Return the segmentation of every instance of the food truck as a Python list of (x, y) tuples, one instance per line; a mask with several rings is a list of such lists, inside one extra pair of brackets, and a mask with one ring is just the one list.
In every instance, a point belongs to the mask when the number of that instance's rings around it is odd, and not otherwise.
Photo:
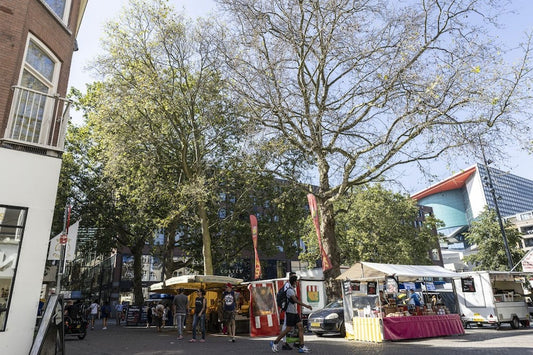
[[(196, 295), (195, 291), (203, 288), (206, 292), (205, 297), (207, 301), (206, 322), (206, 329), (209, 331), (220, 331), (219, 314), (221, 310), (220, 305), (221, 296), (226, 284), (229, 283), (233, 285), (236, 292), (244, 291), (238, 287), (244, 280), (225, 276), (213, 275), (183, 275), (169, 278), (163, 282), (156, 283), (150, 286), (150, 292), (165, 294), (176, 295), (179, 288), (183, 288), (185, 293), (189, 298), (189, 307), (193, 313), (195, 299)], [(248, 318), (240, 313), (236, 314), (236, 332), (248, 332)], [(238, 299), (239, 305), (247, 311), (247, 307), (249, 298), (248, 294), (240, 294)], [(192, 321), (188, 316), (187, 324), (189, 329)], [(241, 329), (245, 326), (245, 330)]]
[(509, 323), (514, 330), (522, 325), (528, 328), (530, 321), (530, 316), (526, 299), (530, 295), (528, 274), (519, 272), (489, 271), (464, 272), (454, 279), (462, 322), (467, 326), (474, 323), (480, 326), (487, 324), (493, 325), (499, 328), (502, 323)]
[[(336, 278), (342, 282), (342, 288), (346, 337), (353, 340), (376, 342), (381, 342), (385, 340), (399, 340), (464, 334), (463, 324), (459, 315), (455, 313), (455, 299), (452, 280), (458, 274), (438, 266), (414, 265), (400, 265), (359, 262)], [(420, 305), (409, 304), (410, 289), (416, 293), (420, 301)]]

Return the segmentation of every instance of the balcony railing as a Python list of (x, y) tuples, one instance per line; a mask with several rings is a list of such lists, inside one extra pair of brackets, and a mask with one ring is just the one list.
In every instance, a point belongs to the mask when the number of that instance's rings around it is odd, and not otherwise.
[(71, 101), (58, 95), (50, 95), (34, 90), (18, 86), (13, 86), (14, 91), (8, 125), (3, 140), (26, 146), (31, 146), (62, 152), (64, 145), (65, 131), (69, 116)]

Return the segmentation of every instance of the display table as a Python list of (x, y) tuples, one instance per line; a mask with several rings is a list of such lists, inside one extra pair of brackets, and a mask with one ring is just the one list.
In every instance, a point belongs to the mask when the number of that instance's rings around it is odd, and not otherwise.
[(464, 334), (463, 326), (459, 315), (455, 314), (449, 314), (447, 315), (423, 316), (389, 317), (383, 318), (383, 332), (385, 340), (395, 340), (421, 338), (455, 335)]

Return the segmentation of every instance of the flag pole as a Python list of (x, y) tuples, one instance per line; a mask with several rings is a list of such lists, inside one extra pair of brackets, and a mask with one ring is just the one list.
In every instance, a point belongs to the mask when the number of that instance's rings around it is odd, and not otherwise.
[(65, 260), (66, 252), (66, 242), (63, 241), (63, 238), (68, 238), (68, 231), (70, 220), (71, 207), (67, 202), (65, 209), (64, 219), (63, 224), (63, 230), (60, 237), (60, 241), (61, 249), (59, 262), (58, 267), (58, 271), (56, 283), (56, 293), (59, 294), (61, 290), (61, 280), (64, 274), (65, 264), (66, 264)]

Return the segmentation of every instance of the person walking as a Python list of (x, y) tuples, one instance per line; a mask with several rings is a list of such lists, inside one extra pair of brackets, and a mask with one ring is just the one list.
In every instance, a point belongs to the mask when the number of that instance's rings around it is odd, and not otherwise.
[(165, 307), (162, 303), (163, 302), (159, 302), (155, 308), (155, 311), (153, 315), (156, 326), (156, 331), (160, 333), (163, 326), (163, 319), (164, 315)]
[(98, 316), (98, 313), (100, 309), (100, 307), (97, 300), (95, 300), (90, 304), (89, 308), (89, 312), (91, 324), (91, 330), (94, 330), (94, 325), (95, 321)]
[(146, 319), (147, 325), (146, 323), (146, 328), (150, 328), (151, 325), (153, 321), (154, 309), (150, 303), (148, 303), (147, 306), (147, 315)]
[(176, 325), (178, 331), (178, 335), (177, 339), (179, 340), (183, 339), (183, 328), (184, 320), (189, 312), (189, 301), (188, 297), (184, 293), (184, 289), (179, 287), (178, 293), (174, 298), (172, 304), (173, 312), (175, 316), (175, 320), (174, 324)]
[(303, 324), (299, 316), (297, 309), (297, 304), (298, 304), (311, 310), (313, 308), (309, 305), (304, 303), (297, 299), (295, 289), (297, 281), (297, 277), (298, 276), (294, 275), (289, 278), (290, 287), (287, 290), (288, 306), (286, 312), (286, 327), (275, 340), (270, 342), (270, 346), (273, 352), (279, 352), (278, 344), (281, 339), (292, 330), (295, 326), (298, 327), (299, 335), (299, 344), (298, 353), (307, 353), (312, 351), (304, 345), (304, 339)]
[(115, 313), (116, 325), (120, 327), (121, 323), (123, 312), (123, 306), (120, 302), (115, 305)]
[[(291, 350), (293, 349), (291, 345), (286, 341), (286, 337), (285, 337), (281, 340), (283, 341), (282, 350)], [(282, 328), (283, 332), (286, 328), (286, 322), (287, 320), (286, 311), (280, 310), (280, 313), (285, 311), (284, 318)], [(291, 285), (289, 280), (283, 286), (282, 289), (283, 289), (285, 293)], [(291, 271), (289, 274), (289, 279), (290, 280), (290, 277), (295, 276), (296, 276), (296, 273)], [(281, 308), (281, 305), (277, 305), (280, 306)]]
[(202, 336), (199, 342), (205, 342), (205, 321), (206, 305), (207, 303), (205, 297), (204, 298), (205, 293), (203, 289), (199, 289), (197, 292), (197, 296), (195, 300), (195, 310), (193, 318), (192, 331), (192, 339), (188, 341), (192, 343), (196, 342), (196, 337), (198, 323), (200, 325)]
[(111, 308), (108, 301), (107, 300), (101, 308), (101, 314), (103, 321), (103, 328), (101, 329), (106, 330), (107, 328), (107, 322), (109, 317), (111, 313)]
[(235, 342), (235, 318), (237, 299), (235, 292), (233, 291), (231, 283), (227, 283), (225, 291), (224, 290), (222, 299), (223, 305), (223, 320), (225, 325), (227, 329), (229, 340), (231, 342)]

